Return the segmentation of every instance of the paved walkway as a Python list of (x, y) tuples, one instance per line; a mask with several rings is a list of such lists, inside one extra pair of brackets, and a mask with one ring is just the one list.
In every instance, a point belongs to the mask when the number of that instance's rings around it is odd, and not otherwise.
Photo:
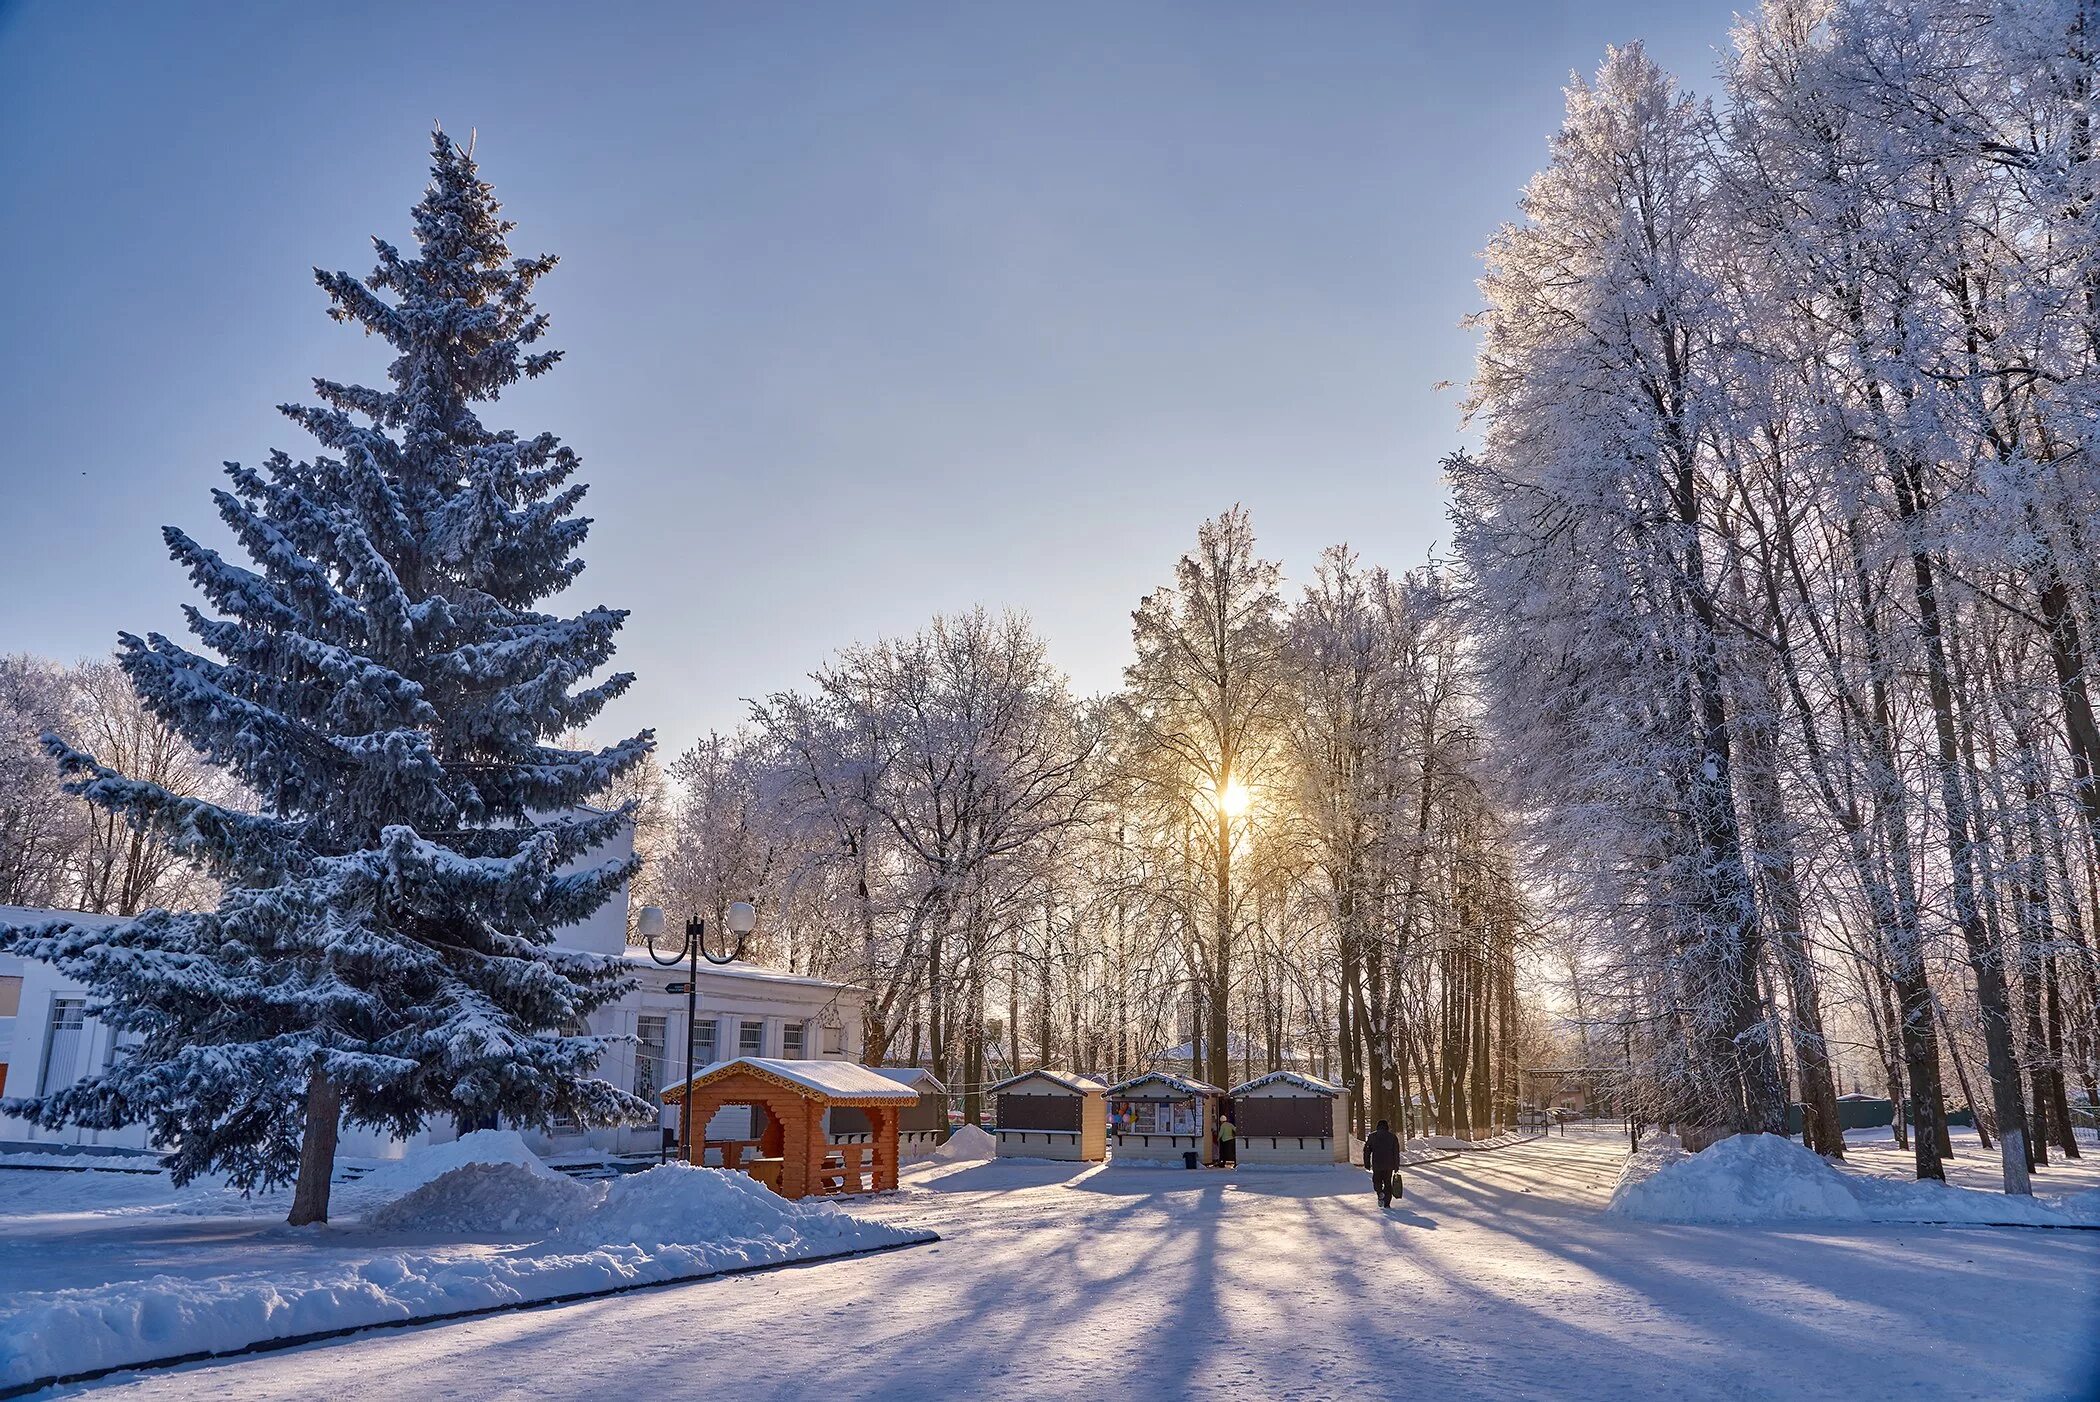
[(2100, 1383), (2100, 1234), (1947, 1228), (1758, 1229), (1645, 1225), (1600, 1215), (1622, 1153), (1615, 1136), (1554, 1138), (1414, 1170), (1397, 1210), (1382, 1214), (1355, 1170), (1199, 1172), (1000, 1162), (923, 1171), (875, 1212), (936, 1225), (944, 1243), (890, 1255), (404, 1331), (83, 1388), (126, 1398), (924, 1398), (929, 1396), (1330, 1398), (1405, 1395), (1496, 1400), (1518, 1397), (2085, 1397)]

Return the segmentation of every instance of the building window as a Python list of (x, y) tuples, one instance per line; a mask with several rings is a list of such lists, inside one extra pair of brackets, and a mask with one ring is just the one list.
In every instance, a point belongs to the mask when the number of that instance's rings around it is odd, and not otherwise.
[(45, 1095), (70, 1086), (78, 1079), (85, 1032), (85, 999), (53, 998), (47, 1031), (38, 1094)]
[(789, 1059), (799, 1059), (805, 1056), (805, 1025), (798, 1021), (790, 1021), (783, 1027), (783, 1057)]
[(694, 1069), (704, 1068), (718, 1059), (718, 1024), (710, 1018), (696, 1021), (694, 1028), (692, 1055)]
[(841, 1056), (845, 1054), (845, 1030), (835, 1019), (824, 1026), (822, 1043), (824, 1054), (828, 1056)]
[(669, 1080), (670, 1072), (666, 1062), (668, 1016), (644, 1014), (638, 1016), (635, 1061), (634, 1093), (653, 1102)]
[(763, 1055), (764, 1035), (764, 1025), (762, 1021), (754, 1020), (745, 1020), (740, 1023), (738, 1045), (739, 1056), (758, 1057)]

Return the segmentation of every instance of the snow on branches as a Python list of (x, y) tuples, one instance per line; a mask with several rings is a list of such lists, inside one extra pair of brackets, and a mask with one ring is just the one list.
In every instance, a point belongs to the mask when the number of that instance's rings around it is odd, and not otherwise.
[(316, 270), (333, 318), (381, 338), (396, 352), (380, 388), (314, 381), (319, 405), (282, 407), (320, 446), (309, 460), (274, 451), (257, 470), (230, 463), (214, 505), (253, 565), (239, 566), (171, 526), (165, 541), (218, 616), (187, 610), (200, 651), (163, 636), (120, 636), (120, 662), (147, 708), (257, 797), (254, 813), (171, 792), (52, 738), (70, 790), (204, 864), (226, 887), (214, 911), (149, 913), (109, 928), (60, 924), (0, 932), (0, 947), (48, 960), (92, 989), (96, 1014), (130, 1037), (123, 1057), (73, 1086), (11, 1107), (46, 1124), (149, 1125), (179, 1179), (218, 1170), (245, 1187), (300, 1179), (294, 1221), (323, 1217), (337, 1118), (407, 1136), (435, 1118), (605, 1122), (645, 1116), (650, 1108), (591, 1076), (603, 1046), (583, 1021), (624, 987), (617, 968), (550, 948), (553, 932), (616, 897), (630, 873), (628, 863), (574, 864), (618, 833), (631, 814), (580, 807), (650, 753), (649, 732), (599, 750), (551, 743), (594, 718), (632, 679), (586, 680), (610, 660), (625, 611), (598, 607), (563, 617), (533, 607), (581, 574), (578, 458), (555, 438), (485, 427), (475, 407), (556, 364), (530, 293), (555, 259), (512, 257), (498, 203), (468, 154), (439, 131), (409, 251), (377, 240), (378, 266), (367, 278)]

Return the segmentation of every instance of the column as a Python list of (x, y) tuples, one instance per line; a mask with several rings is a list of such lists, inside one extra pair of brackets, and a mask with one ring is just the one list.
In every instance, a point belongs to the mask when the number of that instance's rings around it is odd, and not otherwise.
[(898, 1129), (901, 1113), (896, 1106), (877, 1106), (868, 1112), (874, 1129), (872, 1187), (875, 1191), (893, 1190), (897, 1187), (899, 1154)]

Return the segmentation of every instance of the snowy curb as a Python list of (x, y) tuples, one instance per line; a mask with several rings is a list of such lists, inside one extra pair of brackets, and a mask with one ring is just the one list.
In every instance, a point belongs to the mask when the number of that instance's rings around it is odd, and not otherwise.
[(0, 1399), (18, 1398), (52, 1387), (93, 1381), (123, 1372), (163, 1370), (192, 1364), (280, 1351), (381, 1330), (414, 1327), (560, 1305), (726, 1277), (753, 1274), (892, 1252), (938, 1242), (942, 1238), (930, 1229), (898, 1229), (902, 1239), (792, 1259), (719, 1267), (657, 1280), (635, 1281), (529, 1299), (520, 1299), (417, 1316), (379, 1320), (292, 1335), (259, 1339), (241, 1346), (114, 1363), (69, 1373), (53, 1374), (18, 1383), (0, 1385)]
[(69, 1162), (36, 1163), (11, 1160), (0, 1164), (0, 1172), (13, 1171), (55, 1173), (87, 1173), (96, 1172), (122, 1174), (135, 1177), (146, 1176), (165, 1176), (162, 1170), (155, 1168), (137, 1168), (112, 1165)]

